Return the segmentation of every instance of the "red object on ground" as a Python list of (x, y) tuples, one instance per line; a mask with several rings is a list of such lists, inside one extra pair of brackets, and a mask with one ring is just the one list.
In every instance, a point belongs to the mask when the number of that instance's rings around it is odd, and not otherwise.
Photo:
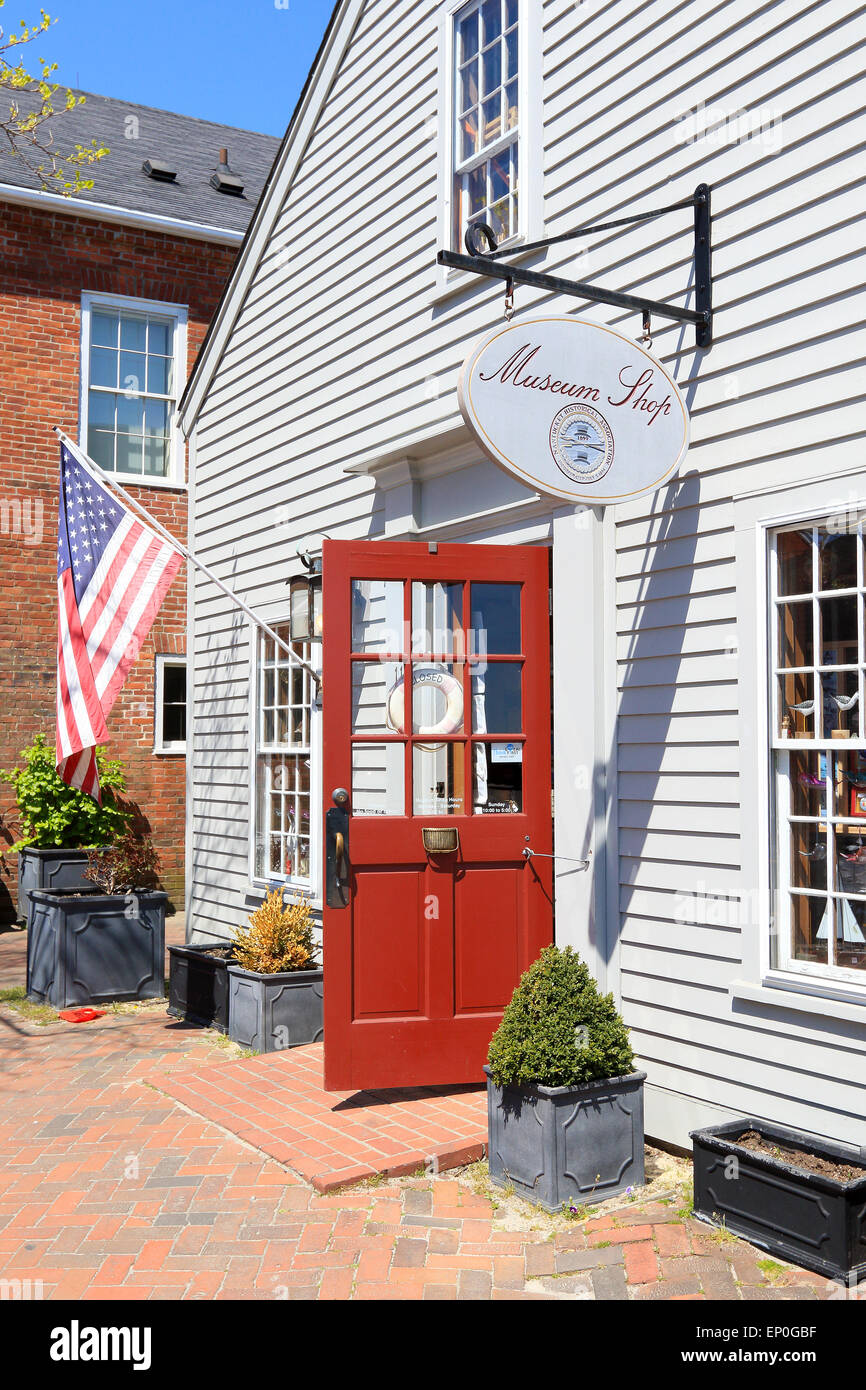
[(79, 1023), (88, 1022), (96, 1019), (105, 1016), (106, 1011), (97, 1009), (87, 1006), (68, 1009), (59, 1012), (59, 1017), (65, 1021), (73, 1023)]

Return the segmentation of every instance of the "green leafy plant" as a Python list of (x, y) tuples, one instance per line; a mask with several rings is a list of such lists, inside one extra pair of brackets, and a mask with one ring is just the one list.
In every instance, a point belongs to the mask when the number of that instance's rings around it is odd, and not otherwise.
[(237, 928), (233, 933), (234, 961), (244, 969), (261, 974), (270, 974), (314, 968), (315, 947), (311, 914), (309, 903), (303, 899), (286, 904), (281, 888), (268, 892), (264, 901), (249, 918), (249, 926)]
[(150, 838), (129, 828), (118, 841), (105, 850), (95, 849), (90, 852), (84, 876), (105, 892), (111, 895), (152, 888), (156, 885), (159, 866), (158, 856)]
[(575, 1086), (581, 1083), (625, 1075), (634, 1070), (634, 1057), (625, 1025), (617, 1011), (611, 994), (602, 996), (584, 961), (569, 947), (562, 950), (554, 946), (546, 948), (521, 979), (491, 1041), (488, 1057), (493, 1081), (496, 1086), (535, 1084), (550, 1086)]
[(96, 748), (96, 757), (102, 792), (102, 805), (85, 793), (64, 783), (56, 771), (54, 748), (49, 746), (44, 735), (39, 733), (31, 745), (21, 751), (24, 766), (0, 772), (0, 779), (13, 785), (17, 809), (17, 829), (21, 837), (9, 847), (13, 853), (28, 847), (49, 848), (78, 848), (113, 843), (124, 834), (132, 817), (132, 809), (121, 804), (117, 795), (126, 791), (125, 779), (120, 761), (106, 759), (103, 749)]
[(0, 27), (0, 96), (5, 94), (9, 100), (8, 114), (0, 113), (0, 135), (5, 150), (19, 161), (44, 191), (55, 191), (67, 196), (93, 187), (93, 180), (85, 175), (87, 170), (110, 152), (94, 138), (88, 147), (77, 143), (63, 155), (55, 142), (54, 126), (62, 127), (63, 114), (85, 103), (85, 96), (68, 89), (64, 91), (52, 78), (59, 65), (37, 58), (38, 67), (32, 74), (26, 69), (21, 52), (22, 47), (42, 38), (56, 21), (41, 10), (39, 21), (31, 26), (22, 19), (17, 29), (6, 32)]

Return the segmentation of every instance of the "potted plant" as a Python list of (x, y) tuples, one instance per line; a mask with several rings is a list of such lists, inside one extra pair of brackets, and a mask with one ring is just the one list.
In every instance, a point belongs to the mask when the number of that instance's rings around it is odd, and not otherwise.
[(118, 842), (106, 849), (90, 851), (85, 871), (86, 887), (75, 889), (31, 889), (27, 954), (27, 995), (30, 1000), (49, 1003), (58, 1008), (103, 1001), (155, 999), (164, 997), (164, 950), (166, 893), (155, 888), (158, 860), (151, 841), (129, 830)]
[(20, 753), (25, 766), (0, 772), (0, 778), (13, 785), (17, 810), (16, 827), (20, 837), (8, 849), (18, 854), (18, 918), (29, 922), (30, 893), (35, 889), (80, 889), (88, 885), (84, 876), (90, 848), (110, 845), (126, 831), (132, 811), (118, 802), (118, 794), (126, 791), (121, 762), (107, 759), (101, 747), (95, 750), (102, 792), (102, 805), (81, 790), (66, 785), (56, 771), (54, 748), (49, 746), (42, 733)]
[(828, 1277), (854, 1282), (866, 1278), (866, 1150), (856, 1156), (843, 1146), (761, 1120), (745, 1118), (693, 1131), (694, 1213), (703, 1220), (719, 1225), (776, 1255)]
[(169, 997), (168, 1014), (186, 1021), (213, 1028), (223, 1033), (228, 1032), (228, 964), (234, 960), (234, 946), (176, 945), (168, 947), (169, 963)]
[(635, 1070), (628, 1032), (615, 1007), (612, 995), (601, 995), (586, 965), (571, 948), (547, 947), (521, 979), (490, 1043), (487, 1067), (490, 1177), (497, 1185), (511, 1184), (519, 1194), (554, 1212), (566, 1202), (594, 1203), (644, 1183), (643, 1087), (645, 1073)]
[(285, 903), (281, 887), (269, 892), (260, 907), (250, 915), (248, 928), (238, 928), (233, 935), (234, 960), (228, 964), (229, 996), (229, 1038), (245, 1047), (258, 1052), (274, 1051), (320, 1040), (323, 1033), (323, 970), (316, 964), (310, 904), (304, 900)]

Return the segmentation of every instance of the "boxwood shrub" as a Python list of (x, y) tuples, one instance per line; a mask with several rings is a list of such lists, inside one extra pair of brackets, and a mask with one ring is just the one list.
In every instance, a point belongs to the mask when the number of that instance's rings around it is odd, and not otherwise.
[(612, 994), (602, 995), (587, 966), (569, 946), (562, 950), (552, 945), (544, 950), (519, 982), (490, 1045), (488, 1057), (494, 1084), (498, 1086), (537, 1084), (548, 1086), (574, 1086), (585, 1082), (627, 1075), (635, 1069), (628, 1031), (616, 1009)]

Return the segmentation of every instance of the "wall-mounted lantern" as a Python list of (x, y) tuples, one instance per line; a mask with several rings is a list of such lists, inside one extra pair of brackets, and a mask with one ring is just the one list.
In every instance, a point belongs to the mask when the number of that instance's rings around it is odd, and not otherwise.
[(290, 579), (290, 636), (292, 641), (322, 641), (323, 632), (321, 559), (304, 554), (300, 556), (306, 572)]

